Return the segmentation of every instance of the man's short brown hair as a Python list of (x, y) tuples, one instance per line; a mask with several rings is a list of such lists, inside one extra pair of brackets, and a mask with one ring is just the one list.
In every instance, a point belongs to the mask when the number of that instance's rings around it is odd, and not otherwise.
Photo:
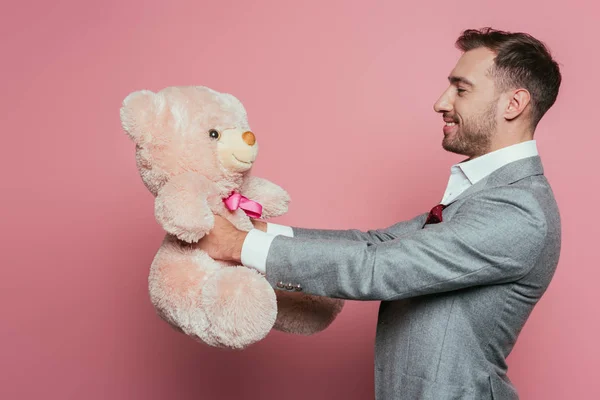
[(464, 52), (483, 47), (495, 52), (494, 67), (489, 71), (495, 82), (497, 90), (502, 91), (519, 88), (523, 88), (529, 91), (531, 97), (532, 115), (532, 127), (535, 128), (543, 116), (556, 100), (561, 82), (561, 76), (558, 64), (553, 59), (545, 44), (526, 33), (514, 33), (497, 30), (487, 27), (479, 30), (473, 29), (464, 30), (456, 42), (456, 47)]

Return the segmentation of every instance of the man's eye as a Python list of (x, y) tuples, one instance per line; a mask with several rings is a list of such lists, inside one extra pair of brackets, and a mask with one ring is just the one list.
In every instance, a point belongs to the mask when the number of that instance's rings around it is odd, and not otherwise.
[(457, 88), (457, 91), (459, 95), (464, 92), (466, 92), (466, 90), (461, 88)]

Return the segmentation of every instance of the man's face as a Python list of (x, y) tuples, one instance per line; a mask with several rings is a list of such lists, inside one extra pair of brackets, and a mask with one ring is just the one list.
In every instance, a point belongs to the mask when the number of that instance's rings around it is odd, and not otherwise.
[(498, 112), (498, 98), (495, 92), (494, 80), (486, 73), (493, 66), (495, 54), (486, 48), (478, 48), (466, 52), (463, 54), (450, 74), (449, 79), (450, 85), (434, 105), (435, 111), (443, 114), (445, 125), (443, 129), (444, 136), (442, 145), (445, 150), (468, 156), (472, 158), (482, 155), (489, 151), (493, 137), (496, 132)]

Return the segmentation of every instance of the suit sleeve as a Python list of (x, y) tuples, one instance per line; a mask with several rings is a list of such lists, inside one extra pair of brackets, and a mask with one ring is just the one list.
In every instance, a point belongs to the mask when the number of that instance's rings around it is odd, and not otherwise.
[(363, 231), (355, 229), (341, 230), (309, 229), (296, 227), (292, 227), (294, 237), (309, 239), (344, 240), (359, 241), (377, 243), (382, 243), (386, 241), (395, 239), (405, 234), (416, 232), (423, 226), (428, 215), (428, 212), (417, 216), (410, 220), (399, 222), (389, 227), (383, 229)]
[(546, 224), (543, 211), (531, 193), (524, 190), (503, 187), (489, 190), (475, 195), (464, 202), (449, 221), (428, 225), (412, 234), (385, 241), (360, 241), (345, 239), (320, 239), (277, 236), (272, 243), (266, 259), (266, 277), (273, 287), (279, 288), (278, 283), (300, 285), (305, 293), (336, 298), (355, 300), (394, 300), (433, 293), (450, 291), (478, 285), (500, 283), (517, 280), (526, 275), (539, 257), (546, 237)]

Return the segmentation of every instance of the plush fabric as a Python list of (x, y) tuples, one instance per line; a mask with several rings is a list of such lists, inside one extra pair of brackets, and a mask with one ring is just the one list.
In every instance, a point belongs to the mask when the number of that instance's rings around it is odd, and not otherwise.
[(239, 229), (247, 231), (253, 228), (250, 218), (241, 207), (231, 212), (222, 201), (235, 192), (261, 205), (263, 220), (286, 213), (290, 199), (286, 191), (273, 183), (250, 174), (258, 153), (258, 142), (248, 123), (246, 112), (241, 102), (233, 96), (200, 86), (190, 87), (168, 87), (156, 93), (146, 90), (133, 92), (124, 99), (120, 112), (123, 129), (135, 144), (136, 164), (144, 184), (155, 197), (155, 218), (167, 233), (150, 267), (149, 282), (150, 298), (158, 314), (176, 329), (203, 343), (216, 347), (242, 349), (266, 337), (271, 329), (306, 335), (321, 331), (329, 326), (343, 308), (343, 301), (296, 292), (275, 290), (263, 275), (252, 269), (212, 259), (198, 247), (198, 242), (213, 227), (215, 214), (225, 217)]

